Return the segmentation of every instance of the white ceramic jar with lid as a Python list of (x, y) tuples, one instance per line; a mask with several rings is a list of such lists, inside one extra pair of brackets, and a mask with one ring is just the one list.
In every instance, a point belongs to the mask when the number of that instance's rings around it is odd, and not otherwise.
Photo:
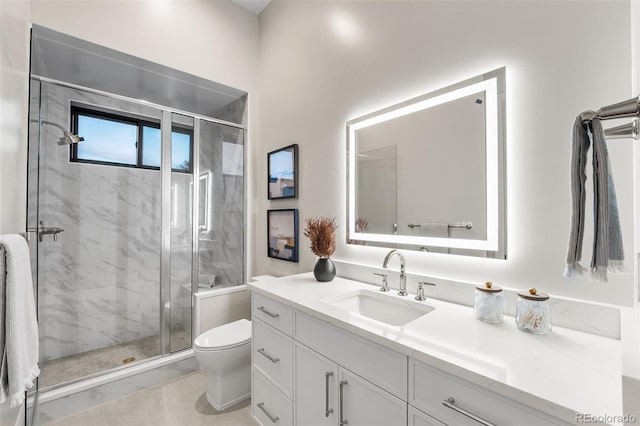
[(536, 334), (546, 334), (550, 332), (552, 328), (551, 315), (549, 303), (549, 295), (542, 293), (538, 293), (535, 288), (531, 288), (528, 292), (522, 292), (518, 293), (518, 299), (516, 305), (516, 323), (519, 329), (528, 332)]
[(502, 321), (504, 314), (504, 298), (501, 287), (495, 286), (490, 282), (486, 282), (485, 284), (476, 286), (475, 293), (474, 314), (476, 318), (484, 322), (495, 323)]

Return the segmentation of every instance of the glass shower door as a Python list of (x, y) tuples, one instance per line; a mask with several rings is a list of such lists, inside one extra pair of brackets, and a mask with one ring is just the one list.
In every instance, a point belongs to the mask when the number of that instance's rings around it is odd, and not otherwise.
[(129, 131), (134, 125), (110, 119), (106, 114), (98, 118), (86, 116), (73, 117), (71, 105), (97, 105), (128, 117), (134, 113), (159, 122), (160, 114), (158, 110), (59, 85), (42, 82), (38, 100), (32, 98), (32, 105), (41, 105), (39, 114), (33, 114), (40, 138), (30, 135), (30, 148), (38, 151), (30, 162), (28, 227), (36, 231), (37, 257), (38, 306), (40, 342), (41, 389), (93, 375), (137, 361), (159, 356), (160, 178), (159, 171), (145, 168), (71, 160), (73, 147), (63, 142), (63, 129), (78, 133), (86, 139), (81, 143), (84, 155), (105, 155), (103, 136), (120, 137), (134, 151), (138, 145), (137, 133)]
[(197, 203), (199, 207), (197, 241), (197, 267), (198, 281), (196, 291), (205, 291), (209, 289), (244, 284), (244, 230), (245, 192), (244, 169), (244, 133), (243, 129), (200, 119), (199, 136), (198, 174), (199, 178)]

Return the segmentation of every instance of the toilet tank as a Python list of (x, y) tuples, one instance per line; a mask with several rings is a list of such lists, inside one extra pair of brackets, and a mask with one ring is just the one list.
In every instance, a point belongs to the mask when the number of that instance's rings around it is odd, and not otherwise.
[(204, 291), (200, 291), (194, 294), (194, 336), (197, 336), (206, 331), (212, 328), (241, 319), (250, 319), (251, 307), (250, 294), (246, 285), (239, 285), (230, 287), (216, 288)]

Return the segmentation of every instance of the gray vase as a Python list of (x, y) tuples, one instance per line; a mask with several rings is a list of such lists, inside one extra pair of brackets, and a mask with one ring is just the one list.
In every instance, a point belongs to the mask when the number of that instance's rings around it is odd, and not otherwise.
[(334, 264), (330, 258), (319, 258), (316, 263), (314, 269), (314, 275), (317, 281), (322, 282), (328, 282), (333, 280), (336, 274), (336, 270)]

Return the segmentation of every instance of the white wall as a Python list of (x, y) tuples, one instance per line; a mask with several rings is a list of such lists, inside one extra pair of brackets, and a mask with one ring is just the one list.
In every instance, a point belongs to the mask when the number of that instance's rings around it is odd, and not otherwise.
[[(320, 215), (335, 216), (340, 225), (335, 258), (380, 267), (386, 249), (345, 245), (346, 209), (345, 123), (357, 116), (502, 66), (507, 66), (507, 170), (508, 260), (495, 260), (429, 253), (406, 252), (408, 269), (415, 273), (478, 282), (489, 280), (509, 287), (524, 288), (534, 285), (541, 291), (575, 298), (627, 305), (633, 302), (633, 205), (632, 144), (627, 141), (609, 143), (627, 252), (627, 273), (610, 277), (609, 284), (590, 282), (586, 276), (569, 282), (562, 277), (569, 223), (569, 137), (574, 117), (580, 112), (627, 99), (631, 96), (630, 1), (610, 2), (287, 2), (272, 2), (260, 16), (260, 118), (258, 126), (256, 222), (258, 231), (266, 226), (265, 209), (299, 207), (301, 228), (306, 217)], [(266, 152), (296, 142), (300, 147), (300, 195), (298, 200), (267, 201), (266, 186), (260, 183), (266, 175)], [(255, 233), (257, 274), (286, 274), (312, 270), (314, 260), (306, 239), (301, 236), (301, 260), (299, 265), (262, 256), (266, 242), (265, 232)], [(591, 246), (591, 233), (586, 233), (585, 248)], [(590, 250), (585, 250), (585, 263), (589, 262)]]
[(0, 29), (1, 35), (0, 72), (0, 234), (24, 231), (26, 220), (25, 216), (26, 194), (27, 125), (29, 54), (29, 1), (0, 1)]
[[(26, 182), (26, 167), (27, 151), (26, 147), (27, 131), (29, 53), (29, 4), (25, 1), (0, 1), (0, 156), (0, 234), (21, 232), (25, 228)], [(16, 425), (24, 421), (24, 405), (12, 409), (7, 402), (0, 405), (0, 425)]]

